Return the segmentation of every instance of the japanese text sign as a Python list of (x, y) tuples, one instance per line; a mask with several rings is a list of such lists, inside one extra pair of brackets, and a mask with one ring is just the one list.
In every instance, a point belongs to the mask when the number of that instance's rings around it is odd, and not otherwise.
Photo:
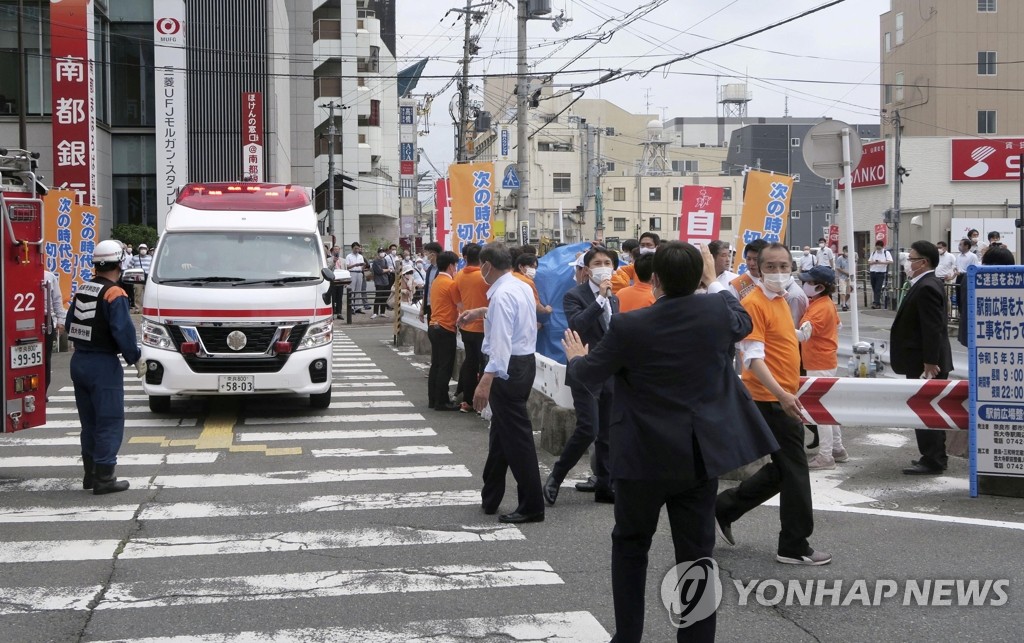
[(92, 256), (95, 246), (99, 241), (97, 227), (98, 207), (77, 204), (75, 191), (66, 190), (50, 190), (44, 198), (45, 219), (44, 244), (46, 270), (54, 272), (58, 275), (63, 300), (66, 304), (79, 287), (93, 278)]
[(740, 251), (736, 253), (733, 271), (743, 274), (746, 270), (742, 249), (754, 240), (763, 239), (770, 243), (784, 241), (793, 186), (792, 177), (753, 170), (747, 173), (741, 218), (736, 246)]
[(449, 178), (451, 206), (451, 224), (454, 235), (452, 250), (461, 257), (462, 248), (469, 243), (485, 244), (493, 240), (495, 179), (493, 163), (452, 164), (449, 168)]
[(951, 155), (950, 159), (951, 181), (1017, 181), (1020, 176), (1020, 157), (1024, 152), (1024, 138), (1000, 139), (991, 139), (972, 138), (970, 139), (951, 139)]
[(54, 164), (53, 183), (55, 187), (70, 189), (81, 195), (81, 201), (87, 204), (95, 203), (97, 187), (95, 100), (96, 91), (93, 65), (94, 53), (94, 14), (92, 0), (66, 0), (50, 4), (50, 26), (52, 109), (53, 116), (52, 131)]
[[(886, 140), (863, 144), (861, 160), (852, 174), (852, 184), (854, 189), (883, 185), (887, 184), (886, 163)], [(843, 179), (839, 179), (838, 186), (840, 190), (846, 189)]]
[(967, 323), (970, 396), (970, 452), (971, 496), (977, 496), (977, 478), (979, 474), (997, 476), (1024, 476), (1024, 266), (969, 266), (967, 277), (968, 316)]
[(888, 248), (888, 226), (884, 223), (874, 224), (874, 241), (872, 246), (879, 241), (882, 241)]
[(265, 181), (264, 170), (264, 138), (263, 105), (262, 94), (258, 92), (244, 92), (241, 96), (241, 110), (243, 175), (248, 181), (261, 182)]
[(693, 244), (701, 243), (706, 244), (719, 238), (721, 219), (722, 202), (724, 190), (720, 187), (714, 187), (694, 185), (687, 185), (682, 188), (682, 199), (680, 226), (680, 240)]
[(154, 6), (154, 58), (155, 74), (157, 181), (158, 198), (157, 223), (158, 231), (162, 231), (167, 210), (176, 200), (177, 188), (188, 182), (188, 137), (187, 132), (185, 6), (184, 0), (163, 0)]

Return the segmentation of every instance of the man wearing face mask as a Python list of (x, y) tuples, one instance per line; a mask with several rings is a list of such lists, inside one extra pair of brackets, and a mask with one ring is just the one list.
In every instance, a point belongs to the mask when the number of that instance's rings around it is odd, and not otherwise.
[(947, 283), (951, 283), (955, 277), (956, 267), (956, 260), (954, 256), (947, 251), (947, 244), (943, 240), (936, 243), (939, 254), (939, 263), (935, 271), (937, 277)]
[[(617, 294), (621, 289), (631, 285), (636, 282), (635, 267), (631, 264), (620, 268), (613, 273), (612, 282), (612, 292)], [(660, 243), (660, 237), (656, 233), (647, 231), (641, 235), (638, 244), (639, 254), (653, 254), (656, 250)]]
[(819, 566), (831, 563), (831, 555), (811, 548), (808, 539), (813, 531), (813, 515), (808, 463), (805, 452), (802, 407), (796, 395), (800, 382), (800, 355), (797, 335), (785, 300), (786, 284), (791, 278), (792, 259), (788, 248), (779, 243), (771, 243), (758, 253), (757, 264), (762, 279), (757, 288), (741, 301), (753, 321), (753, 331), (740, 343), (744, 364), (742, 379), (780, 447), (760, 470), (736, 487), (720, 493), (716, 503), (716, 526), (720, 535), (728, 544), (733, 545), (732, 524), (749, 511), (780, 493), (780, 529), (776, 560), (784, 564)]
[[(947, 379), (953, 366), (947, 326), (947, 308), (944, 285), (934, 272), (939, 262), (939, 254), (935, 245), (927, 241), (916, 241), (911, 246), (903, 267), (911, 285), (897, 312), (890, 331), (890, 361), (894, 372), (906, 375), (907, 379)], [(915, 430), (921, 458), (902, 471), (908, 475), (940, 475), (947, 465), (944, 431)]]
[[(748, 295), (755, 291), (761, 280), (761, 274), (758, 263), (759, 252), (769, 245), (765, 240), (759, 239), (748, 243), (744, 249), (744, 254), (746, 271), (738, 277), (729, 283), (729, 291), (741, 301)], [(770, 279), (780, 288), (791, 311), (794, 328), (798, 326), (808, 306), (808, 299), (802, 288), (792, 277), (791, 271), (772, 275)]]
[(827, 244), (825, 238), (819, 238), (818, 243), (817, 265), (826, 266), (834, 270), (835, 255), (831, 248)]
[[(138, 255), (133, 258), (131, 268), (142, 268), (146, 280), (148, 280), (148, 275), (151, 269), (152, 261), (152, 257), (149, 253), (147, 244), (143, 243), (138, 246)], [(144, 304), (145, 281), (134, 285), (134, 302), (137, 310), (141, 309)]]
[(528, 285), (533, 293), (536, 306), (536, 310), (539, 315), (552, 313), (552, 308), (542, 303), (534, 281), (537, 272), (538, 260), (537, 255), (524, 253), (517, 256), (515, 260), (515, 267), (514, 276)]
[[(588, 386), (567, 374), (566, 382), (572, 392), (576, 417), (576, 426), (543, 487), (545, 501), (551, 506), (556, 502), (561, 483), (572, 468), (577, 464), (591, 444), (595, 444), (594, 474), (596, 479), (594, 489), (596, 502), (613, 503), (614, 499), (609, 473), (609, 428), (613, 395), (612, 380), (608, 379), (598, 384)], [(565, 293), (563, 307), (569, 329), (577, 333), (585, 345), (596, 346), (607, 331), (613, 315), (619, 313), (619, 299), (612, 293), (611, 276), (617, 265), (617, 258), (612, 251), (602, 247), (593, 247), (583, 256), (589, 281)]]

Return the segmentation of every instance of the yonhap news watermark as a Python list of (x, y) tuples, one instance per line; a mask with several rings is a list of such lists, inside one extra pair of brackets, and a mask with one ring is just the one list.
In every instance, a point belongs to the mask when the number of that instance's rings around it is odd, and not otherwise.
[(907, 607), (998, 607), (1008, 604), (1011, 581), (1007, 579), (873, 579), (729, 579), (736, 597), (728, 595), (721, 581), (718, 566), (714, 559), (707, 557), (691, 562), (684, 562), (670, 569), (661, 583), (661, 597), (672, 624), (679, 628), (685, 628), (713, 614), (723, 602), (735, 602), (736, 606), (873, 607), (892, 605)]

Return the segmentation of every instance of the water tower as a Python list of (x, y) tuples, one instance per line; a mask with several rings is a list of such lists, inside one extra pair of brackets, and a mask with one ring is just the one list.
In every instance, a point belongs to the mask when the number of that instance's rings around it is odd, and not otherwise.
[(749, 91), (746, 83), (735, 83), (722, 86), (719, 92), (719, 104), (722, 105), (724, 117), (746, 118), (748, 114), (748, 104), (752, 99), (752, 95)]
[(647, 127), (647, 139), (643, 144), (643, 153), (638, 174), (645, 176), (660, 176), (670, 174), (667, 159), (666, 149), (669, 143), (663, 135), (663, 125), (661, 121), (655, 119), (648, 122)]

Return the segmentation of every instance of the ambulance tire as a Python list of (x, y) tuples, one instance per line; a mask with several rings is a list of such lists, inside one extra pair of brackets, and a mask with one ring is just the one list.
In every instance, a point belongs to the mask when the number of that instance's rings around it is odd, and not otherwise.
[(170, 396), (165, 396), (149, 395), (149, 407), (151, 412), (156, 413), (165, 413), (169, 412), (171, 399)]
[(330, 389), (324, 393), (314, 394), (310, 394), (310, 407), (316, 409), (324, 409), (329, 408), (332, 393)]

